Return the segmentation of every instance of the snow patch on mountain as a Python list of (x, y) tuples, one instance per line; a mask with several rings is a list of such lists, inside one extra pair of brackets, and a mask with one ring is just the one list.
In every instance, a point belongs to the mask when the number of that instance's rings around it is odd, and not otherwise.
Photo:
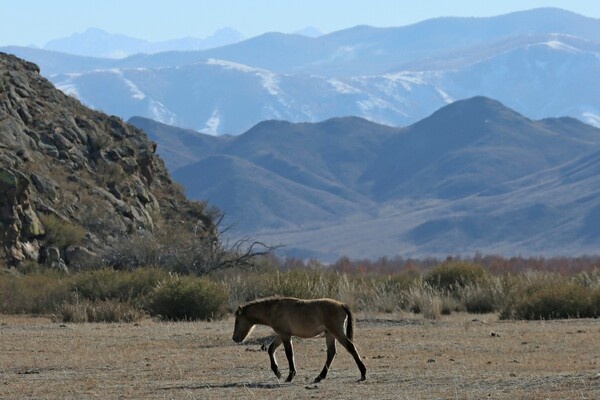
[(69, 81), (65, 81), (63, 82), (59, 82), (55, 84), (56, 87), (64, 93), (69, 96), (71, 96), (81, 101), (80, 94), (77, 85)]
[(225, 60), (210, 58), (204, 63), (207, 65), (212, 65), (221, 67), (225, 69), (235, 70), (241, 72), (254, 74), (262, 79), (262, 85), (271, 95), (276, 96), (280, 94), (281, 90), (279, 86), (279, 79), (276, 73), (263, 69), (252, 67), (247, 65)]
[(388, 102), (380, 98), (372, 96), (369, 96), (367, 99), (358, 101), (357, 104), (360, 110), (367, 116), (371, 111), (378, 109), (394, 109), (394, 107)]
[(148, 107), (148, 111), (152, 119), (165, 124), (173, 125), (177, 122), (177, 118), (176, 114), (170, 111), (165, 105), (158, 101), (154, 100), (150, 100)]
[(585, 112), (581, 114), (581, 115), (584, 121), (587, 123), (597, 127), (600, 127), (600, 114), (596, 114), (591, 112)]
[(221, 123), (221, 119), (220, 115), (219, 110), (217, 107), (216, 109), (214, 109), (210, 117), (206, 122), (204, 127), (205, 128), (201, 130), (205, 133), (215, 136), (219, 134), (218, 130)]
[(556, 40), (551, 40), (546, 42), (540, 43), (555, 50), (566, 51), (566, 52), (575, 53), (581, 52), (581, 50), (567, 44), (563, 42)]
[(358, 89), (348, 84), (337, 79), (329, 79), (327, 82), (335, 89), (337, 93), (344, 94), (355, 94), (360, 93), (362, 92)]
[(456, 100), (442, 89), (438, 87), (435, 87), (435, 90), (439, 93), (443, 100), (446, 104), (449, 104), (455, 101)]
[(131, 93), (131, 97), (136, 100), (145, 100), (146, 96), (136, 85), (134, 82), (126, 78), (123, 70), (116, 68), (107, 70), (110, 72), (118, 76), (127, 87)]
[(281, 94), (281, 90), (279, 86), (279, 80), (277, 76), (273, 73), (257, 73), (262, 79), (263, 87), (267, 90), (270, 95), (277, 96)]

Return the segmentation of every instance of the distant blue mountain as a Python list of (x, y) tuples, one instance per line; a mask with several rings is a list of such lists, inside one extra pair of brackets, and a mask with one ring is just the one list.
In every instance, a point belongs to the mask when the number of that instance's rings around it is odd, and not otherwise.
[(89, 28), (81, 33), (75, 33), (68, 37), (50, 40), (42, 47), (47, 50), (83, 56), (113, 58), (122, 58), (141, 53), (156, 53), (166, 51), (194, 51), (229, 45), (243, 40), (243, 35), (231, 28), (223, 28), (218, 30), (212, 35), (203, 39), (189, 37), (159, 42), (151, 42), (144, 40), (130, 37), (120, 34), (112, 34), (97, 28)]
[[(391, 126), (405, 126), (420, 120), (439, 108), (456, 100), (482, 95), (497, 99), (506, 105), (532, 118), (571, 116), (600, 127), (600, 82), (597, 78), (600, 67), (600, 21), (555, 8), (542, 8), (487, 18), (439, 18), (403, 27), (383, 28), (360, 26), (316, 37), (293, 34), (270, 33), (229, 45), (202, 51), (170, 51), (153, 54), (139, 54), (118, 60), (76, 56), (36, 49), (10, 47), (2, 49), (39, 64), (43, 73), (58, 87), (92, 107), (127, 119), (133, 116), (142, 116), (169, 124), (213, 134), (241, 134), (262, 120), (279, 119), (295, 122), (316, 122), (331, 118), (352, 115)], [(90, 31), (91, 36), (105, 33)]]
[[(600, 130), (572, 118), (532, 120), (494, 100), (484, 97), (474, 97), (447, 105), (426, 118), (405, 128), (392, 128), (355, 117), (337, 118), (317, 123), (292, 123), (281, 121), (264, 121), (237, 137), (214, 137), (166, 126), (141, 118), (129, 120), (158, 142), (158, 151), (172, 171), (174, 179), (181, 183), (192, 198), (208, 200), (222, 209), (238, 235), (251, 235), (276, 244), (285, 244), (284, 254), (333, 260), (343, 255), (354, 257), (471, 255), (477, 252), (509, 255), (573, 255), (595, 253), (600, 243)], [(175, 169), (180, 163), (179, 155), (197, 145), (196, 161)], [(168, 138), (167, 146), (162, 146), (163, 138)]]

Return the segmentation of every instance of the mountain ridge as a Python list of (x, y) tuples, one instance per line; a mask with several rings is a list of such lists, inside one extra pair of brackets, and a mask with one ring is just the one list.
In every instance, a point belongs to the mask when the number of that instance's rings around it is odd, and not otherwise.
[[(376, 258), (382, 256), (443, 256), (451, 254), (471, 255), (477, 252), (499, 252), (504, 255), (533, 254), (573, 255), (593, 251), (600, 233), (588, 219), (600, 214), (600, 197), (594, 197), (595, 171), (599, 166), (600, 130), (571, 118), (530, 119), (495, 100), (479, 96), (447, 105), (423, 120), (404, 128), (387, 127), (356, 118), (336, 118), (317, 123), (297, 123), (266, 121), (216, 147), (211, 155), (200, 160), (201, 170), (193, 164), (174, 171), (173, 175), (194, 198), (224, 199), (223, 209), (229, 221), (243, 234), (254, 234), (263, 239), (290, 246), (289, 255), (320, 258), (332, 261), (341, 256)], [(225, 157), (238, 165), (226, 173), (208, 157)], [(236, 179), (235, 185), (216, 186), (207, 183)], [(201, 175), (200, 188), (213, 187), (207, 191), (197, 190), (194, 181)], [(249, 200), (243, 191), (236, 191), (236, 185), (254, 193)], [(231, 199), (238, 199), (235, 208), (228, 208)], [(287, 188), (280, 194), (274, 189), (278, 186)]]
[(203, 50), (233, 43), (243, 40), (243, 35), (231, 28), (221, 28), (208, 37), (201, 39), (189, 37), (153, 42), (128, 36), (123, 34), (113, 34), (98, 28), (87, 28), (84, 32), (76, 33), (66, 37), (50, 40), (42, 47), (46, 50), (57, 51), (76, 55), (101, 57), (118, 59), (141, 53), (154, 53), (166, 51)]
[(363, 26), (311, 38), (290, 34), (270, 33), (235, 44), (201, 52), (174, 52), (133, 56), (120, 60), (95, 59), (22, 48), (9, 48), (12, 52), (36, 62), (56, 86), (90, 106), (126, 119), (138, 115), (174, 125), (214, 134), (241, 134), (262, 120), (274, 119), (315, 122), (338, 116), (354, 115), (387, 125), (406, 126), (424, 118), (445, 104), (479, 95), (497, 99), (513, 109), (534, 119), (549, 117), (571, 116), (600, 127), (600, 85), (595, 77), (600, 66), (600, 21), (559, 9), (535, 9), (487, 18), (446, 18), (425, 21), (404, 27), (378, 28)]

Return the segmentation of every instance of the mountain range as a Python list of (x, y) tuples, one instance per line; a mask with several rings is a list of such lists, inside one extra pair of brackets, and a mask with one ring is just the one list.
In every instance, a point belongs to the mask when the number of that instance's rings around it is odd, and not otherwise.
[(190, 37), (169, 40), (161, 42), (151, 42), (146, 40), (129, 37), (121, 34), (112, 34), (98, 28), (88, 28), (84, 32), (75, 33), (68, 37), (50, 40), (44, 45), (42, 49), (76, 55), (93, 57), (122, 58), (136, 54), (145, 53), (149, 54), (167, 51), (194, 51), (229, 45), (243, 40), (242, 34), (231, 28), (223, 28), (216, 31), (212, 35), (202, 39)]
[(158, 151), (175, 178), (193, 199), (206, 199), (223, 210), (236, 235), (251, 235), (271, 243), (284, 245), (284, 254), (332, 261), (343, 255), (355, 258), (372, 258), (397, 255), (418, 257), (456, 255), (471, 255), (476, 252), (509, 255), (575, 255), (596, 253), (600, 242), (600, 130), (569, 117), (532, 120), (492, 99), (480, 96), (448, 104), (425, 118), (405, 128), (394, 128), (355, 117), (334, 118), (318, 123), (294, 123), (272, 120), (262, 122), (240, 135), (216, 137), (172, 127), (139, 116), (128, 121), (145, 131), (158, 145)]
[(543, 8), (487, 18), (440, 18), (394, 29), (360, 26), (316, 37), (271, 33), (221, 47), (198, 51), (169, 51), (152, 54), (138, 54), (119, 59), (81, 56), (46, 50), (17, 47), (0, 48), (40, 64), (42, 74), (65, 93), (94, 108), (125, 119), (151, 136), (172, 175), (192, 198), (206, 200), (224, 210), (231, 235), (252, 236), (271, 244), (283, 244), (283, 254), (332, 261), (345, 254), (355, 259), (397, 255), (419, 257), (481, 253), (509, 255), (576, 255), (596, 252), (600, 243), (600, 96), (600, 21), (555, 8)]
[(438, 18), (403, 27), (383, 28), (359, 26), (315, 37), (293, 34), (269, 33), (228, 45), (200, 51), (169, 51), (152, 54), (139, 54), (120, 59), (85, 57), (45, 50), (9, 46), (2, 50), (38, 63), (43, 74), (62, 90), (94, 108), (128, 119), (133, 116), (142, 116), (168, 124), (212, 134), (241, 134), (263, 120), (278, 119), (294, 122), (315, 122), (352, 115), (390, 126), (406, 126), (426, 117), (439, 108), (456, 100), (482, 95), (500, 100), (504, 104), (531, 118), (570, 116), (600, 127), (600, 82), (597, 78), (600, 68), (600, 21), (557, 8), (541, 8), (486, 18)]

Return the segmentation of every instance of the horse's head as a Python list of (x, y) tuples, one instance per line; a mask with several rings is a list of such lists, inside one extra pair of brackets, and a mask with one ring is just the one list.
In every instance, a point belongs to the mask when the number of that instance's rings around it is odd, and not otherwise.
[(235, 322), (233, 335), (232, 339), (237, 343), (241, 343), (249, 334), (255, 324), (251, 320), (245, 313), (245, 307), (239, 306), (235, 314), (236, 317)]

